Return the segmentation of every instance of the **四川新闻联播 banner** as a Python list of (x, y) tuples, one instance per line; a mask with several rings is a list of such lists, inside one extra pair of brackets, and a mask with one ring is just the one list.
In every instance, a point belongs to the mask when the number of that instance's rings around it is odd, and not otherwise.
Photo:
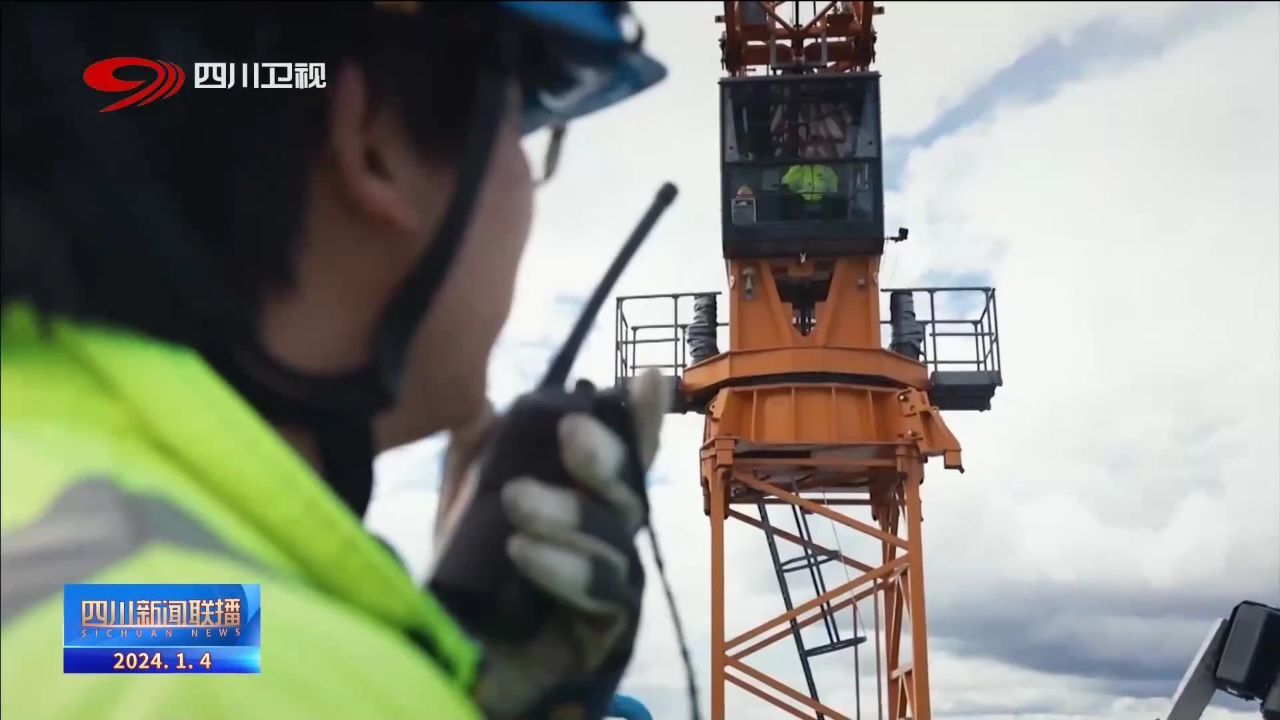
[(261, 622), (262, 604), (260, 584), (71, 584), (64, 587), (64, 673), (151, 673), (158, 674), (261, 673)]

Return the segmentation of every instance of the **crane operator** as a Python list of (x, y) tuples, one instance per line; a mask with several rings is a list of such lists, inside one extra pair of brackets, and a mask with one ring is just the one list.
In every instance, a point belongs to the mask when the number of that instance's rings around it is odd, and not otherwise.
[(804, 217), (823, 216), (827, 198), (838, 191), (838, 176), (835, 170), (828, 165), (813, 161), (821, 159), (822, 155), (815, 143), (808, 143), (803, 148), (802, 157), (810, 162), (802, 162), (790, 166), (782, 177), (781, 183), (787, 190), (796, 195), (802, 200), (802, 204), (794, 205), (793, 216)]
[[(515, 570), (550, 595), (553, 617), (528, 641), (500, 641), (482, 624), (462, 630), (444, 603), (416, 585), (391, 552), (362, 528), (376, 451), (451, 430), (441, 496), (446, 516), (468, 503), (467, 480), (495, 419), (486, 398), (485, 368), (509, 308), (519, 258), (529, 232), (534, 182), (521, 145), (521, 135), (613, 104), (660, 81), (666, 70), (644, 53), (624, 3), (271, 3), (5, 4), (3, 8), (3, 585), (4, 718), (454, 718), (581, 717), (580, 697), (613, 689), (634, 647), (641, 593), (635, 539), (640, 501), (620, 479), (627, 445), (593, 416), (570, 413), (558, 424), (559, 454), (575, 488), (524, 478), (505, 486), (501, 504), (515, 530), (506, 548)], [(261, 677), (66, 676), (57, 658), (64, 584), (79, 583), (260, 583), (264, 589), (263, 635), (271, 645)], [(86, 69), (107, 57), (171, 61), (192, 81), (195, 62), (288, 60), (324, 64), (324, 89), (282, 89), (190, 87), (157, 102), (99, 112), (119, 97), (86, 88)], [(652, 461), (667, 397), (659, 377), (648, 374), (628, 389), (641, 465)]]

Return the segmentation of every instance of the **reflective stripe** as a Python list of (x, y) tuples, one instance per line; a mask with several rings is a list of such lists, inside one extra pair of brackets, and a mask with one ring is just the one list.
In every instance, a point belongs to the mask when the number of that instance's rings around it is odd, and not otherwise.
[[(161, 498), (125, 492), (108, 479), (92, 478), (74, 484), (54, 501), (42, 517), (0, 539), (0, 624), (6, 624), (20, 614), (61, 592), (65, 584), (85, 582), (95, 574), (129, 557), (150, 543), (165, 543), (232, 558), (254, 569), (263, 569), (261, 562), (227, 546), (180, 507)], [(454, 667), (435, 639), (418, 630), (407, 630), (408, 637), (441, 667)], [(394, 548), (380, 540), (394, 556)]]
[(260, 563), (228, 547), (179, 507), (161, 498), (127, 493), (107, 479), (91, 478), (73, 485), (55, 500), (41, 518), (4, 536), (0, 545), (0, 623), (7, 623), (16, 616), (61, 592), (64, 584), (84, 582), (95, 574), (128, 557), (149, 543), (160, 542), (231, 557), (258, 568)]

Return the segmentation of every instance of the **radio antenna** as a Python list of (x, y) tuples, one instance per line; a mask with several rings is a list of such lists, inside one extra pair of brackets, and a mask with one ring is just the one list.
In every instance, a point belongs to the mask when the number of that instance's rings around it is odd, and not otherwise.
[(677, 195), (677, 188), (668, 181), (658, 191), (650, 206), (622, 247), (588, 300), (570, 334), (554, 358), (539, 387), (544, 389), (564, 387), (573, 364), (590, 329), (605, 300), (623, 271), (658, 220)]

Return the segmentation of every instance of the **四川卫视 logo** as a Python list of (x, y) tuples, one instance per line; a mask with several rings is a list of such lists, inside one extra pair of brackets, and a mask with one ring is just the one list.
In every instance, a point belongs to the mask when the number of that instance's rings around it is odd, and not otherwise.
[[(115, 57), (98, 61), (87, 67), (83, 75), (84, 82), (92, 89), (106, 93), (132, 93), (102, 108), (99, 112), (113, 112), (127, 107), (148, 105), (157, 100), (172, 97), (185, 85), (186, 73), (181, 67), (173, 63), (136, 57)], [(153, 73), (152, 80), (127, 80), (117, 77), (116, 72), (125, 68), (145, 68)]]

